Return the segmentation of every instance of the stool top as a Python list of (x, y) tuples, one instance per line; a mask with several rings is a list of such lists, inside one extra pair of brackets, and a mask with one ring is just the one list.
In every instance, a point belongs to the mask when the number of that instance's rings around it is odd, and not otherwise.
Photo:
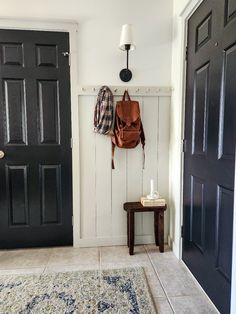
[(144, 206), (140, 203), (142, 202), (127, 202), (123, 204), (123, 207), (125, 211), (138, 211), (142, 212), (147, 211), (164, 210), (162, 211), (166, 210), (167, 206), (166, 205), (162, 206)]

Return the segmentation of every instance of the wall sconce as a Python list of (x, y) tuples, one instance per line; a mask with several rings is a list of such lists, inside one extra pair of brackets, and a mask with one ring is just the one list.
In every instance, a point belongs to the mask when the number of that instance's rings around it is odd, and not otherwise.
[(135, 50), (136, 47), (135, 46), (133, 41), (132, 30), (132, 25), (130, 24), (126, 24), (122, 26), (121, 36), (120, 39), (120, 43), (119, 48), (122, 50), (127, 52), (127, 66), (126, 68), (121, 70), (120, 74), (120, 78), (123, 82), (127, 82), (131, 80), (132, 76), (132, 72), (128, 69), (129, 61), (129, 51), (131, 50)]

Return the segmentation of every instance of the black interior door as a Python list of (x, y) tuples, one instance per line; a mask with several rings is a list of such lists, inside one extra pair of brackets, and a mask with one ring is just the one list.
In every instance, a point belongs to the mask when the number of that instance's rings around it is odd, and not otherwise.
[(72, 244), (72, 196), (71, 141), (70, 83), (69, 59), (63, 52), (69, 52), (69, 33), (34, 31), (6, 30), (0, 30), (0, 149), (3, 153), (0, 160), (0, 248), (12, 248), (45, 246), (68, 245)]
[(221, 313), (230, 313), (230, 299), (232, 252), (233, 215), (234, 183), (235, 147), (236, 135), (236, 0), (205, 0), (191, 17), (188, 24), (187, 82), (186, 91), (184, 177), (184, 224), (183, 247), (183, 260), (187, 265)]

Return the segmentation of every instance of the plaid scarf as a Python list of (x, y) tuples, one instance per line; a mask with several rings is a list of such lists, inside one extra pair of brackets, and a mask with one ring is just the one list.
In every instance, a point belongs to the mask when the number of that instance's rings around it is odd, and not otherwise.
[(97, 98), (97, 100), (94, 113), (94, 131), (97, 133), (107, 135), (112, 132), (113, 118), (113, 95), (111, 91), (108, 86), (102, 86), (99, 91)]

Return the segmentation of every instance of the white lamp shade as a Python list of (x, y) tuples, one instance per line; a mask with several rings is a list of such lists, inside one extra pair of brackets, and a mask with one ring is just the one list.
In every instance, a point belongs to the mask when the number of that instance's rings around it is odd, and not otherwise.
[(132, 29), (132, 25), (130, 24), (124, 24), (122, 27), (121, 35), (120, 39), (120, 43), (119, 48), (122, 50), (126, 50), (125, 47), (125, 45), (130, 45), (130, 50), (134, 50), (136, 48), (134, 42), (133, 43)]

